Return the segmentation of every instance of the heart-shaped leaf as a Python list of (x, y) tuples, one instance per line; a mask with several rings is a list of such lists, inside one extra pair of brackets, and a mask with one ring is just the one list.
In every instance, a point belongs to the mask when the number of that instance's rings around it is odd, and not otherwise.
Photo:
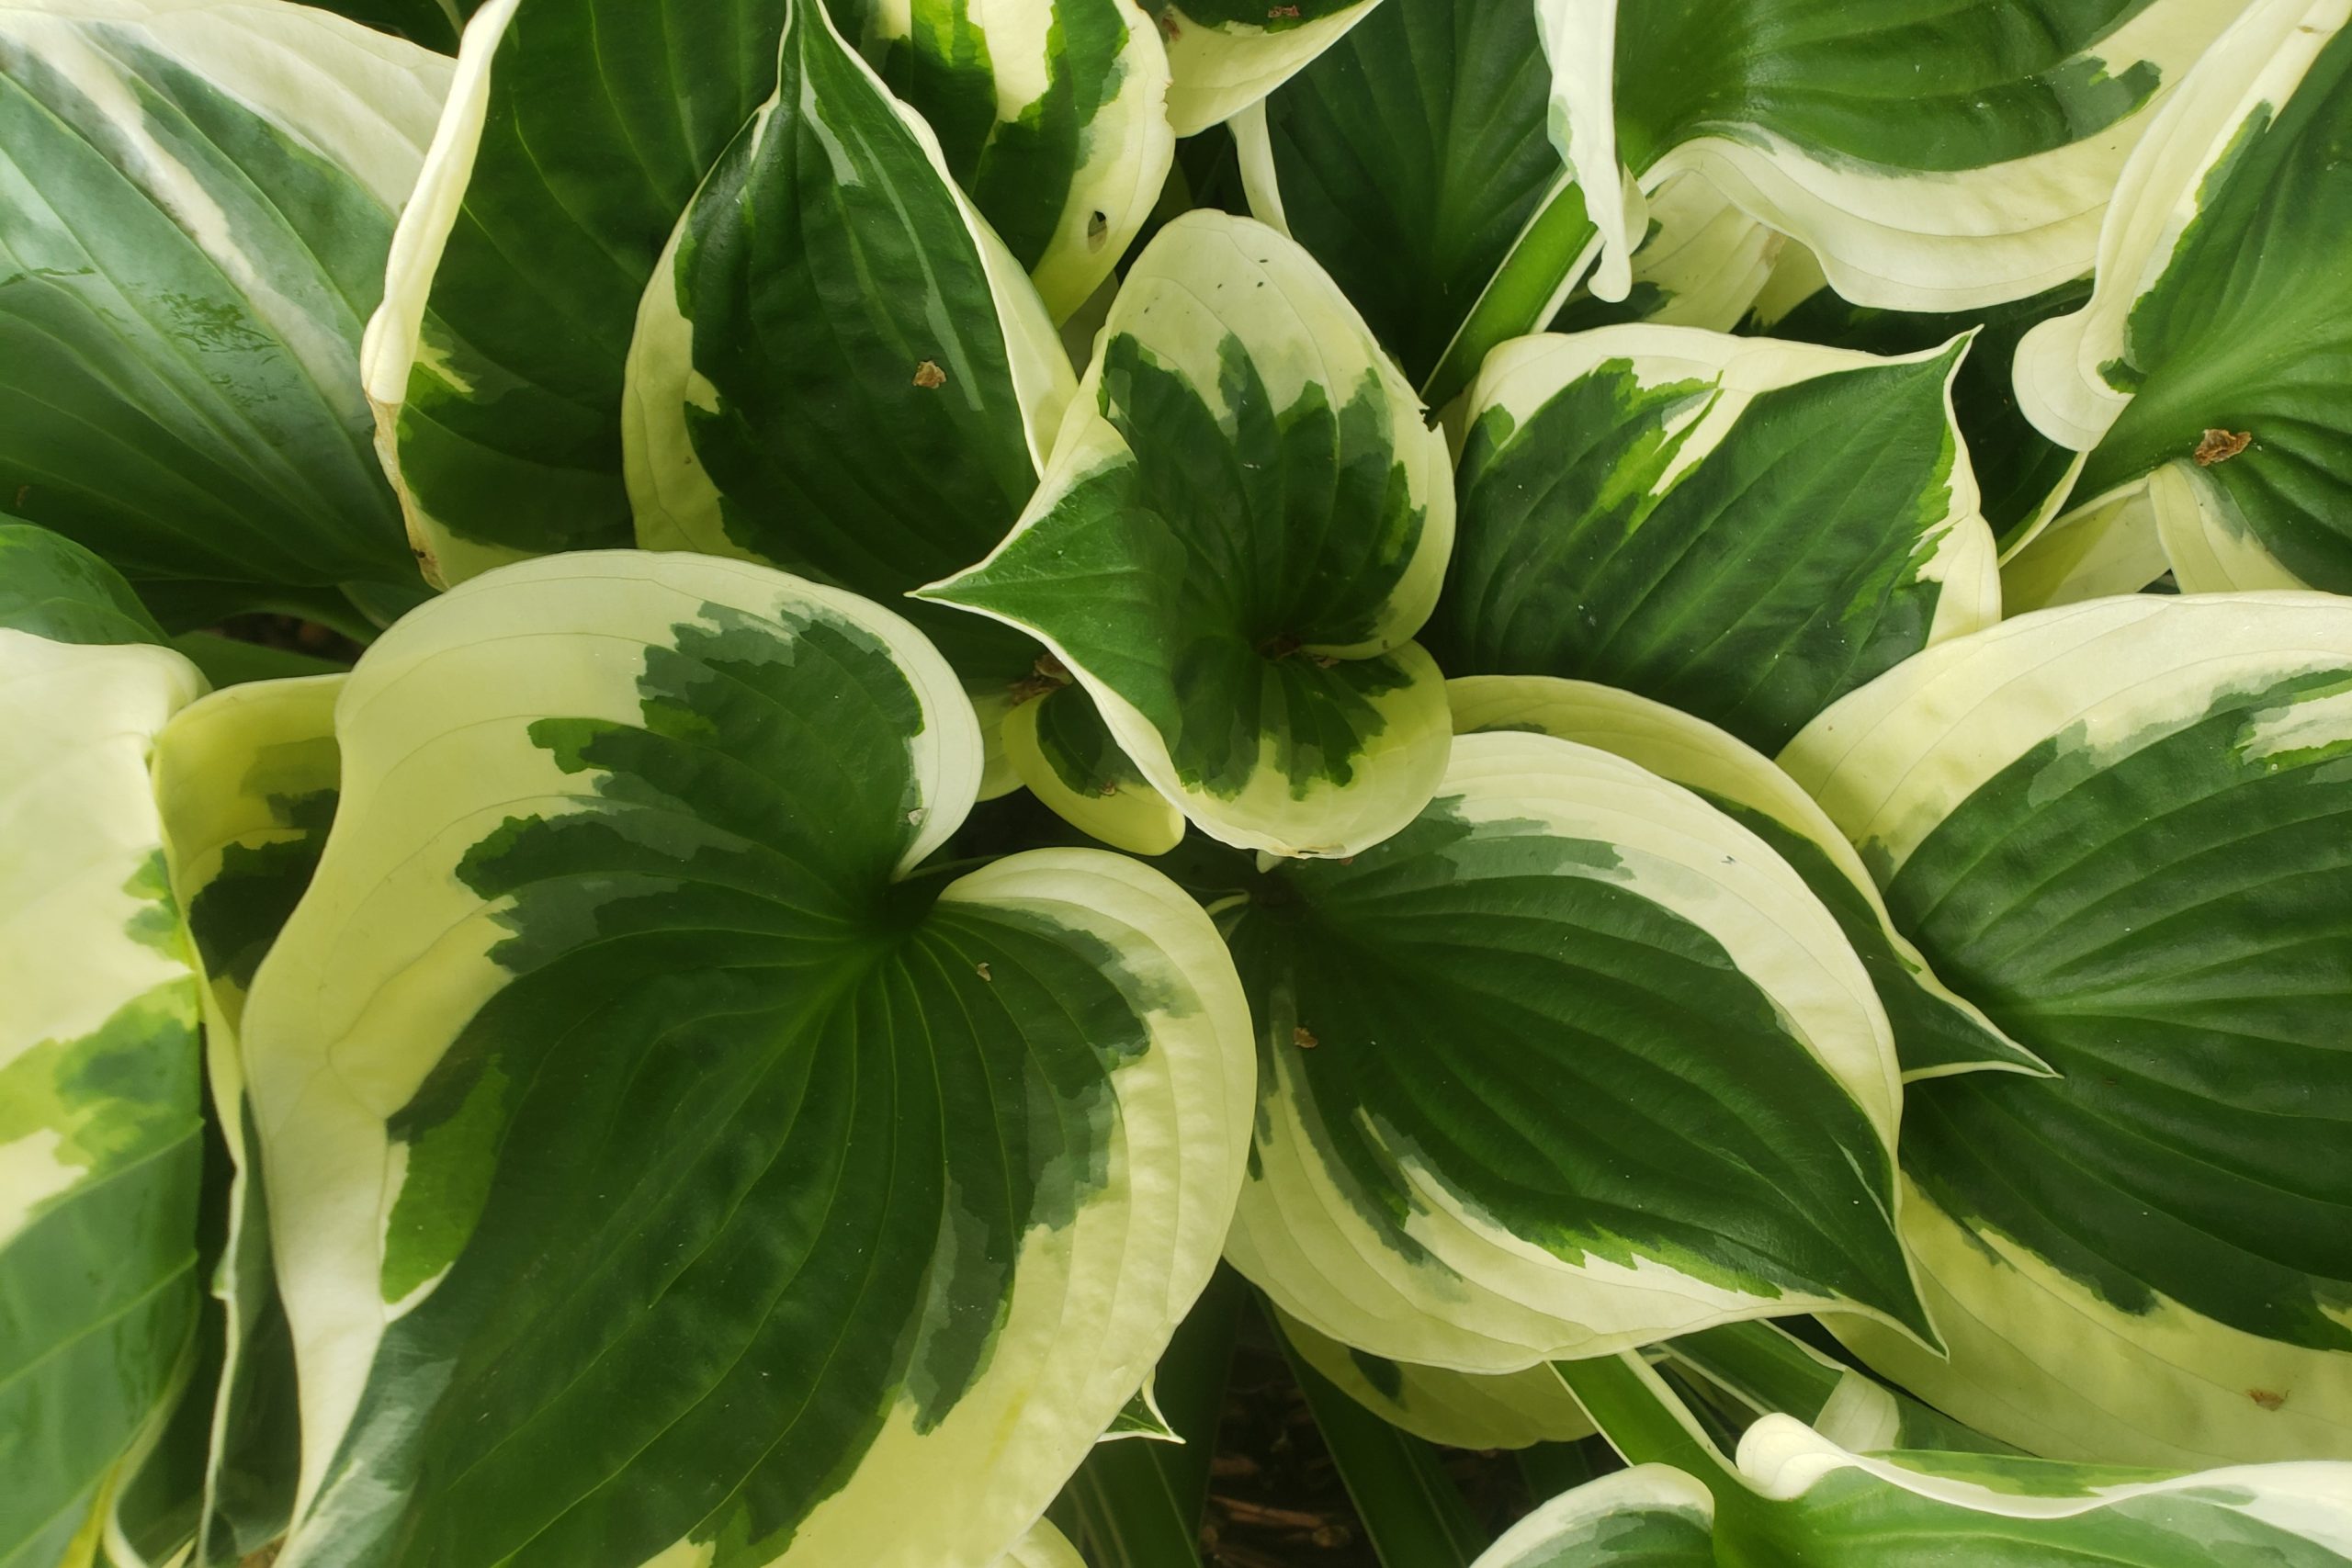
[(1227, 842), (1289, 854), (1344, 855), (1389, 835), (1420, 811), (1442, 770), (1449, 736), (1442, 676), (1413, 637), (1434, 604), (1453, 529), (1443, 438), (1424, 426), (1419, 401), (1347, 301), (1297, 244), (1252, 221), (1202, 211), (1170, 222), (1130, 267), (1039, 490), (1015, 530), (979, 565), (922, 592), (1036, 635), (1086, 689), (1138, 771), (1206, 832)]
[(563, 555), (484, 575), (409, 616), (368, 651), (337, 705), (344, 796), (316, 879), (254, 981), (243, 1043), (303, 1391), (303, 1472), (286, 1564), (633, 1564), (684, 1561), (981, 1568), (1012, 1546), (1142, 1381), (1213, 1266), (1243, 1160), (1251, 1084), (1245, 1004), (1206, 917), (1158, 873), (1099, 851), (1033, 851), (961, 875), (913, 869), (959, 826), (979, 774), (979, 733), (951, 670), (903, 620), (853, 596), (742, 562), (625, 551)]
[(1410, 828), (1344, 863), (1288, 862), (1216, 902), (1260, 1028), (1260, 1114), (1254, 1155), (1227, 1255), (1284, 1310), (1346, 1344), (1392, 1359), (1488, 1372), (1639, 1344), (1731, 1320), (1825, 1308), (1870, 1312), (1928, 1334), (1894, 1235), (1893, 1134), (1901, 1092), (1884, 1014), (1845, 937), (1792, 870), (1757, 837), (1685, 790), (1607, 753), (1538, 734), (1464, 735), (1436, 800)]

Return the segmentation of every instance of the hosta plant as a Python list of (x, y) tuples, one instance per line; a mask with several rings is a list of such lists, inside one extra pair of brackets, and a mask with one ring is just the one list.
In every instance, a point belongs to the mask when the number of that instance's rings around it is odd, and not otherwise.
[[(2352, 1556), (2352, 0), (0, 0), (0, 1568), (1050, 1568), (1201, 1565), (1210, 1460), (1236, 1337), (1290, 1368), (1386, 1568), (1693, 1563), (2347, 1563)], [(1532, 1512), (1515, 1524), (1471, 1509), (1430, 1446), (1519, 1451)]]

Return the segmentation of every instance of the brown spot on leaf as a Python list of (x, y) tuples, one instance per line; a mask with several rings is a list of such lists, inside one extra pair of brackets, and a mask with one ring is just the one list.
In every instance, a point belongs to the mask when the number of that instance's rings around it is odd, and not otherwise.
[(945, 384), (948, 378), (944, 369), (933, 361), (926, 359), (919, 363), (912, 377), (912, 384), (918, 388), (928, 389), (934, 389)]
[(1303, 1026), (1295, 1026), (1292, 1032), (1292, 1043), (1299, 1049), (1314, 1049), (1320, 1043), (1316, 1035)]
[(1117, 795), (1120, 787), (1117, 782), (1113, 780), (1106, 780), (1098, 786), (1098, 795), (1107, 798)]
[(1031, 673), (1013, 683), (1011, 692), (1012, 701), (1017, 705), (1035, 699), (1070, 683), (1072, 679), (1066, 666), (1050, 653), (1042, 654), (1035, 660)]
[(1296, 652), (1302, 647), (1299, 639), (1287, 634), (1276, 634), (1266, 638), (1258, 645), (1256, 650), (1261, 657), (1275, 660), (1284, 659)]
[(1327, 655), (1310, 655), (1310, 662), (1318, 670), (1328, 670), (1335, 668), (1340, 662), (1337, 658)]
[(2288, 1397), (2286, 1393), (2266, 1389), (2251, 1389), (2247, 1391), (2248, 1397), (2258, 1406), (2267, 1411), (2275, 1411), (2280, 1408)]
[(1299, 7), (1295, 5), (1283, 5), (1270, 7), (1267, 13), (1268, 19), (1296, 19), (1300, 15)]
[(1158, 24), (1167, 40), (1173, 41), (1182, 36), (1182, 28), (1171, 10), (1161, 10), (1157, 17)]
[(2210, 467), (2235, 457), (2246, 449), (2252, 441), (2251, 432), (2232, 432), (2218, 428), (2208, 428), (2203, 433), (2192, 455), (2195, 462), (2201, 467)]

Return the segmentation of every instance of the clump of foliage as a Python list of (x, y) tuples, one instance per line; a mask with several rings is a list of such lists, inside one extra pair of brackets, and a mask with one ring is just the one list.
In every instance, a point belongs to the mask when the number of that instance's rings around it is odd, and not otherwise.
[[(1388, 1565), (2352, 1562), (2352, 0), (0, 0), (0, 1568), (276, 1562), (279, 1568), (915, 1568), (1193, 1563), (1204, 1458), (1237, 1313), (1268, 1307)], [(1426, 1443), (1545, 1450), (1598, 1433), (1631, 1467), (1563, 1490), (1497, 1542), (1468, 1523)], [(208, 631), (247, 612), (298, 615), (368, 646), (352, 667)]]

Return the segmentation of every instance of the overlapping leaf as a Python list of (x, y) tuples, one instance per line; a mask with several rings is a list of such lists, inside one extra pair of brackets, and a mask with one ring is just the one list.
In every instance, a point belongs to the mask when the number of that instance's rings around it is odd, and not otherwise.
[(1147, 6), (1165, 39), (1171, 77), (1167, 108), (1178, 136), (1191, 136), (1230, 118), (1261, 100), (1367, 17), (1383, 0), (1298, 0), (1294, 4), (1245, 0), (1152, 0)]
[(415, 580), (392, 497), (375, 459), (357, 371), (360, 326), (379, 299), (394, 214), (410, 191), (449, 73), (447, 61), (311, 7), (264, 0), (14, 0), (0, 8), (0, 505), (89, 546), (131, 577), (173, 623), (195, 625), (287, 587)]
[[(819, 5), (791, 6), (777, 87), (685, 211), (646, 292), (628, 366), (628, 477), (641, 545), (761, 558), (886, 601), (976, 561), (1006, 535), (1035, 487), (1039, 465), (1071, 389), (1071, 368), (1043, 308), (1016, 263), (949, 179), (938, 141), (840, 39)], [(1001, 689), (1029, 673), (1035, 645), (999, 626), (924, 604), (912, 613), (969, 681)]]
[(1775, 749), (1825, 705), (1933, 642), (1989, 624), (2000, 610), (1993, 547), (1949, 400), (1963, 343), (1898, 359), (1678, 328), (1642, 325), (1519, 340), (1491, 355), (1469, 396), (1458, 473), (1458, 545), (1429, 642), (1451, 674), (1555, 674), (1617, 684), (1683, 707), (1761, 749)]
[(1384, 0), (1369, 17), (1265, 100), (1233, 121), (1251, 213), (1300, 243), (1330, 275), (1433, 404), (1451, 400), (1495, 343), (1541, 327), (1593, 249), (1581, 201), (1546, 133), (1547, 74), (1536, 36), (1534, 8), (1521, 0)]
[(343, 800), (313, 886), (254, 980), (243, 1043), (302, 1387), (304, 1461), (288, 1564), (982, 1564), (1011, 1548), (1140, 1382), (1214, 1263), (1243, 1158), (1250, 1080), (1245, 1006), (1210, 923), (1175, 886), (1131, 860), (1091, 851), (1035, 851), (957, 877), (913, 869), (959, 825), (979, 774), (979, 734), (951, 671), (902, 620), (854, 597), (746, 563), (628, 552), (570, 554), (483, 576), (413, 615), (369, 650), (338, 703)]
[(946, 167), (1033, 280), (1057, 321), (1068, 317), (1106, 279), (1154, 206), (1172, 163), (1173, 134), (1165, 112), (1170, 73), (1159, 31), (1144, 9), (1127, 0), (899, 0), (867, 8), (861, 39), (894, 94), (922, 113), (938, 136)]
[(1873, 1313), (1926, 1334), (1894, 1231), (1893, 1132), (1901, 1093), (1884, 1014), (1838, 924), (1766, 843), (1687, 791), (1607, 753), (1538, 734), (1461, 736), (1438, 798), (1408, 829), (1344, 863), (1289, 862), (1216, 902), (1259, 1025), (1261, 1106), (1256, 1147), (1227, 1255), (1285, 1311), (1345, 1344), (1393, 1359), (1488, 1372), (1651, 1341), (1726, 1321), (1826, 1307)]
[(1437, 666), (1412, 639), (1436, 599), (1453, 525), (1442, 437), (1424, 427), (1419, 402), (1350, 305), (1295, 243), (1252, 221), (1195, 211), (1168, 225), (1130, 267), (1039, 491), (1013, 532), (979, 565), (922, 592), (1036, 635), (1093, 697), (1110, 731), (1143, 775), (1207, 832), (1228, 842), (1290, 854), (1344, 855), (1388, 836), (1421, 810), (1443, 766), (1449, 732)]
[(8, 850), (0, 865), (0, 1564), (49, 1568), (95, 1540), (185, 1377), (198, 1318), (198, 1206), (203, 1159), (197, 981), (164, 873), (161, 825), (148, 779), (148, 752), (170, 715), (203, 690), (194, 668), (168, 650), (146, 646), (78, 646), (0, 628), (0, 829)]
[(2342, 283), (2346, 232), (2352, 224), (2352, 171), (2342, 152), (2352, 128), (2352, 6), (2340, 0), (2262, 0), (2212, 48), (2154, 121), (2125, 170), (2101, 236), (2098, 288), (2081, 310), (2035, 330), (2017, 357), (2018, 391), (2029, 413), (2051, 438), (2085, 453), (2079, 505), (2036, 540), (2007, 574), (2024, 608), (2139, 588), (2168, 570), (2183, 592), (2307, 586), (2352, 591), (2352, 304)]
[(1522, 1449), (1537, 1443), (1575, 1440), (1593, 1435), (1592, 1424), (1549, 1368), (1542, 1365), (1503, 1374), (1476, 1374), (1396, 1361), (1351, 1348), (1286, 1314), (1279, 1314), (1280, 1331), (1292, 1350), (1340, 1390), (1391, 1425), (1431, 1443), (1476, 1450)]
[(1694, 169), (1758, 220), (1812, 247), (1838, 293), (1860, 304), (1941, 312), (2037, 294), (2088, 271), (2102, 209), (2149, 108), (2244, 6), (2246, 0), (1541, 0), (1545, 45), (1555, 73), (1555, 125), (1610, 248), (1594, 287), (1606, 299), (1626, 292), (1634, 221), (1615, 199), (1622, 168), (1648, 190)]
[(1875, 1364), (1973, 1427), (2051, 1456), (2171, 1463), (2352, 1454), (2352, 1084), (2340, 1026), (2352, 995), (2352, 605), (2321, 594), (2120, 598), (2031, 615), (1925, 653), (1827, 711), (1792, 743), (1781, 760), (1860, 850), (1896, 922), (1950, 985), (2064, 1076), (1974, 1075), (1912, 1085), (1904, 1123), (1905, 1230), (1953, 1354), (1936, 1361), (1863, 1325), (1844, 1328)]
[(1632, 694), (1588, 682), (1540, 677), (1467, 677), (1449, 683), (1456, 731), (1534, 731), (1611, 752), (1696, 793), (1770, 844), (1833, 916), (1869, 973), (1888, 1016), (1905, 1080), (1983, 1068), (2046, 1073), (2039, 1058), (2002, 1034), (1979, 1010), (1944, 987), (1910, 942), (1895, 931), (1865, 866), (1822, 809), (1771, 761), (1707, 722)]
[(0, 626), (59, 642), (82, 644), (162, 643), (165, 636), (122, 576), (102, 559), (64, 536), (32, 525), (0, 520)]
[(400, 217), (380, 314), (370, 322), (363, 372), (383, 452), (427, 576), (443, 584), (521, 556), (631, 539), (620, 426), (624, 369), (640, 299), (664, 243), (704, 176), (774, 86), (786, 0), (491, 0), (468, 25), (455, 81), (413, 197)]

